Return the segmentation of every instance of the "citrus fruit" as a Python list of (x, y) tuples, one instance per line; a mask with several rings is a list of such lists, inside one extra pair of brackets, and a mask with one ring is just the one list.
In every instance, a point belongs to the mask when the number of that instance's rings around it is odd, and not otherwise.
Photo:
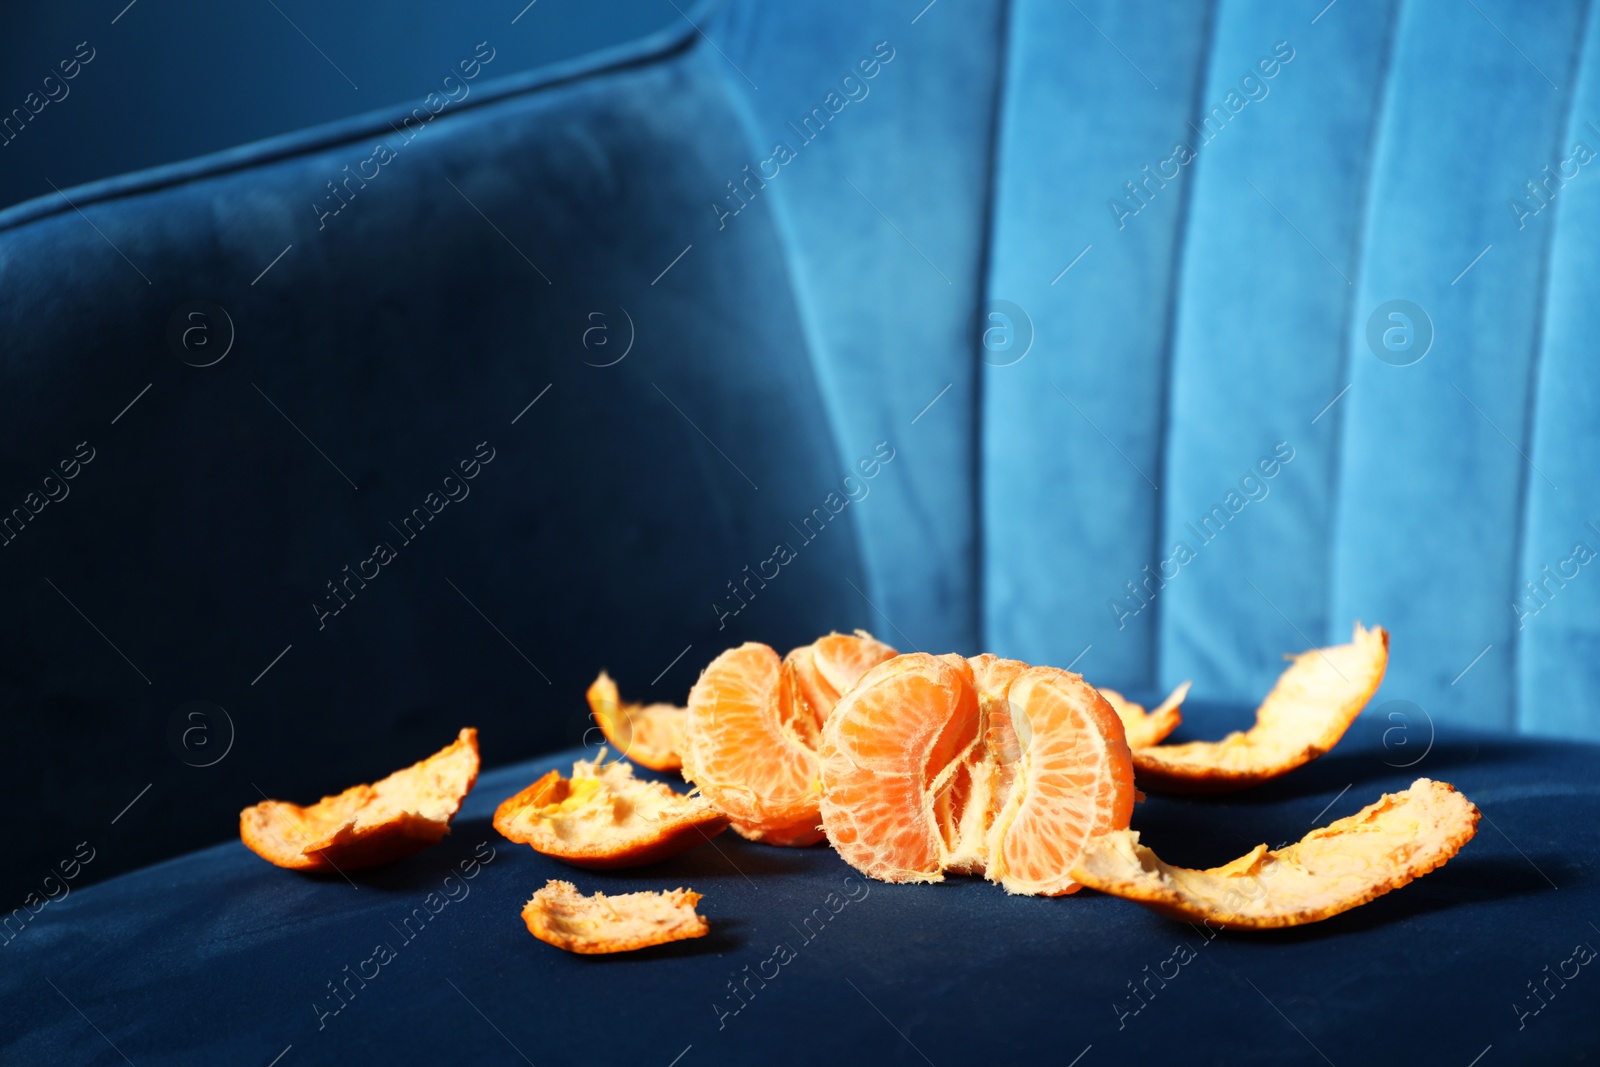
[(720, 811), (730, 816), (734, 830), (746, 838), (778, 845), (805, 846), (821, 841), (816, 743), (822, 726), (839, 698), (870, 666), (894, 655), (894, 650), (859, 631), (854, 635), (833, 634), (791, 652), (784, 661), (767, 645), (751, 642), (722, 653), (705, 669), (690, 694), (684, 733), (683, 772)]
[(985, 656), (973, 659), (913, 653), (897, 657), (869, 671), (839, 702), (823, 729), (819, 751), (822, 819), (829, 839), (844, 858), (863, 873), (891, 882), (939, 882), (947, 871), (984, 875), (1014, 893), (1057, 895), (1077, 888), (1070, 874), (1090, 837), (1128, 826), (1134, 798), (1131, 761), (1120, 718), (1092, 686), (1073, 673)]

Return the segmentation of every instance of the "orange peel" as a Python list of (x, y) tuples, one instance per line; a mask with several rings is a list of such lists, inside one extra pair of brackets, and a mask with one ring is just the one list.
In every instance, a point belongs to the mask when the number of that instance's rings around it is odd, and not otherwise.
[(631, 951), (675, 941), (706, 936), (710, 923), (694, 910), (703, 895), (683, 888), (659, 892), (638, 892), (609, 896), (600, 892), (584, 897), (571, 882), (550, 879), (527, 903), (521, 913), (529, 931), (540, 940), (561, 949), (580, 954), (605, 954)]
[(640, 866), (668, 858), (705, 842), (726, 828), (729, 820), (701, 795), (676, 793), (663, 783), (634, 779), (630, 765), (619, 759), (606, 764), (604, 749), (596, 761), (576, 761), (570, 780), (554, 769), (498, 806), (493, 819), (494, 828), (511, 841), (528, 844), (539, 852), (583, 868), (612, 869)]
[(1214, 869), (1194, 870), (1168, 865), (1140, 842), (1137, 831), (1125, 830), (1104, 835), (1090, 843), (1073, 875), (1083, 885), (1142, 904), (1167, 917), (1188, 921), (1205, 920), (1236, 929), (1268, 929), (1317, 922), (1364, 904), (1442, 866), (1474, 836), (1480, 811), (1451, 785), (1422, 778), (1400, 793), (1387, 794), (1359, 812), (1313, 831), (1297, 843), (1275, 851), (1262, 844), (1236, 860)]
[(1336, 745), (1381, 684), (1388, 662), (1389, 634), (1381, 627), (1366, 629), (1357, 622), (1351, 643), (1296, 654), (1258, 709), (1255, 724), (1247, 731), (1235, 732), (1220, 740), (1135, 748), (1133, 756), (1139, 787), (1155, 793), (1214, 793), (1243, 789), (1280, 776), (1322, 755)]
[(607, 740), (624, 756), (650, 769), (658, 771), (677, 771), (682, 765), (683, 734), (688, 709), (665, 703), (643, 704), (622, 702), (616, 684), (603, 670), (585, 693), (593, 716)]
[(449, 833), (449, 824), (475, 782), (480, 767), (476, 729), (462, 729), (457, 739), (439, 752), (372, 785), (358, 785), (306, 807), (269, 799), (240, 812), (240, 835), (244, 844), (259, 856), (280, 867), (303, 871), (355, 870), (387, 864), (437, 843)]
[(1180, 685), (1158, 706), (1148, 711), (1141, 705), (1126, 698), (1118, 691), (1103, 687), (1098, 690), (1122, 720), (1128, 744), (1132, 750), (1157, 745), (1173, 732), (1182, 722), (1180, 707), (1192, 684), (1187, 681)]

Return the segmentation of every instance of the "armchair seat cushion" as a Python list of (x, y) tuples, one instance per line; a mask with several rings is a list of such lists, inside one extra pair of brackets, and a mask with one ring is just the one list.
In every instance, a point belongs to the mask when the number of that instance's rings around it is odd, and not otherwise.
[[(1319, 924), (1267, 934), (1235, 934), (1166, 920), (1133, 904), (1087, 891), (1061, 899), (1013, 897), (978, 879), (903, 887), (865, 880), (828, 848), (779, 849), (726, 835), (662, 865), (612, 873), (578, 871), (500, 838), (489, 823), (496, 804), (543, 772), (595, 751), (571, 750), (484, 774), (443, 844), (386, 869), (344, 876), (303, 876), (272, 867), (232, 842), (79, 890), (42, 908), (6, 945), (0, 988), (11, 1021), (0, 1056), (5, 1063), (249, 1063), (450, 1062), (566, 1064), (1070, 1062), (1198, 1053), (1207, 1064), (1469, 1062), (1492, 1044), (1497, 1062), (1545, 1062), (1600, 1047), (1600, 983), (1587, 963), (1600, 945), (1600, 895), (1592, 858), (1600, 848), (1599, 748), (1366, 718), (1325, 758), (1269, 786), (1219, 799), (1150, 798), (1136, 810), (1134, 825), (1166, 860), (1198, 866), (1224, 862), (1258, 844), (1287, 842), (1425, 774), (1455, 782), (1485, 813), (1476, 838), (1447, 866), (1371, 904)], [(585, 892), (694, 887), (712, 932), (698, 940), (608, 958), (567, 955), (528, 936), (519, 908), (549, 878), (571, 879)], [(1240, 706), (1191, 706), (1181, 737), (1217, 736), (1250, 720)]]

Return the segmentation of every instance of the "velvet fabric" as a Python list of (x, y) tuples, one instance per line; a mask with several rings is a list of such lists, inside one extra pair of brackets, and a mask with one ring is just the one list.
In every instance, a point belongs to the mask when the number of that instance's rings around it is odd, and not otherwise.
[[(484, 774), (443, 844), (386, 869), (345, 879), (283, 872), (230, 842), (88, 888), (47, 906), (10, 946), (0, 985), (7, 1008), (0, 1062), (168, 1064), (294, 1064), (466, 1062), (490, 1064), (697, 1063), (1072, 1063), (1184, 1059), (1203, 1064), (1464, 1063), (1493, 1046), (1482, 1062), (1549, 1064), (1600, 1051), (1600, 999), (1580, 944), (1600, 949), (1600, 889), (1592, 858), (1600, 844), (1594, 747), (1454, 730), (1431, 739), (1421, 724), (1361, 723), (1335, 752), (1281, 782), (1223, 799), (1150, 798), (1134, 814), (1145, 841), (1173, 863), (1221, 864), (1263, 841), (1277, 846), (1427, 774), (1456, 783), (1485, 813), (1477, 837), (1445, 868), (1343, 916), (1296, 930), (1242, 935), (1166, 920), (1134, 904), (1087, 891), (1057, 899), (1013, 897), (979, 879), (903, 887), (864, 880), (827, 848), (781, 849), (744, 842), (731, 832), (660, 866), (608, 874), (579, 871), (501, 838), (489, 825), (494, 806), (543, 772), (595, 751), (573, 750)], [(694, 887), (712, 927), (706, 938), (614, 957), (575, 957), (532, 939), (519, 916), (524, 901), (549, 878), (569, 879), (585, 892)], [(1239, 707), (1190, 708), (1184, 736), (1215, 736), (1249, 717)]]
[[(752, 0), (686, 11), (686, 24), (631, 47), (532, 75), (497, 78), (490, 47), (425, 101), (0, 211), (0, 567), (5, 853), (0, 889), (27, 912), (7, 936), (5, 1057), (16, 1062), (203, 1061), (473, 1055), (538, 1062), (673, 1056), (796, 1061), (825, 1051), (933, 1063), (1171, 1051), (1175, 1031), (1219, 1062), (1541, 1056), (1593, 1047), (1596, 1002), (1580, 977), (1526, 999), (1592, 935), (1596, 711), (1597, 388), (1591, 368), (1600, 28), (1584, 3), (1306, 2), (759, 5)], [(1403, 893), (1322, 927), (1260, 938), (1219, 935), (1135, 1018), (1127, 998), (1193, 932), (1111, 899), (1013, 900), (984, 885), (868, 889), (735, 1017), (711, 1009), (850, 874), (829, 851), (782, 852), (727, 839), (657, 870), (578, 881), (587, 889), (689, 885), (706, 892), (713, 937), (635, 960), (573, 961), (528, 939), (515, 912), (556, 867), (494, 838), (492, 804), (593, 737), (582, 688), (605, 667), (628, 699), (681, 701), (704, 663), (743, 639), (789, 646), (861, 625), (904, 650), (994, 652), (1075, 668), (1099, 684), (1154, 694), (1185, 678), (1226, 711), (1197, 716), (1197, 736), (1239, 724), (1292, 651), (1346, 638), (1355, 619), (1393, 631), (1389, 681), (1338, 752), (1280, 784), (1220, 802), (1150, 801), (1135, 821), (1169, 860), (1209, 864), (1288, 839), (1426, 773), (1456, 782), (1492, 817), (1460, 860)], [(488, 771), (449, 843), (351, 886), (267, 868), (230, 841), (238, 810), (268, 795), (304, 802), (407, 764), (477, 725)], [(497, 858), (322, 1029), (311, 1008), (482, 842)], [(37, 906), (70, 867), (71, 896)]]

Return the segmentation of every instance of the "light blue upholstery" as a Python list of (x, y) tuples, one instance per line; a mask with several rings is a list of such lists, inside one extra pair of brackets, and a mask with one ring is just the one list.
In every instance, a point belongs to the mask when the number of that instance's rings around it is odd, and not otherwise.
[[(1436, 721), (1600, 738), (1593, 689), (1596, 585), (1575, 559), (1600, 549), (1592, 519), (1594, 386), (1581, 369), (1592, 192), (1594, 27), (1584, 4), (1318, 3), (1016, 3), (1002, 10), (938, 5), (920, 14), (836, 5), (781, 15), (733, 4), (722, 18), (726, 89), (746, 104), (752, 146), (783, 135), (877, 39), (891, 41), (896, 59), (760, 197), (783, 231), (839, 446), (898, 431), (907, 457), (893, 486), (857, 516), (882, 630), (921, 647), (974, 647), (1077, 668), (1104, 683), (1154, 691), (1191, 677), (1200, 693), (1257, 700), (1281, 668), (1280, 654), (1345, 639), (1356, 620), (1392, 629), (1395, 649), (1385, 697), (1417, 703)], [(1420, 306), (1427, 353), (1378, 358), (1368, 334), (1396, 326), (1379, 307), (1397, 299)], [(983, 338), (1005, 303), (1022, 308), (1030, 351), (986, 351)], [(1557, 196), (1524, 188), (1553, 172)], [(971, 68), (972, 55), (1002, 55), (1003, 62)]]

